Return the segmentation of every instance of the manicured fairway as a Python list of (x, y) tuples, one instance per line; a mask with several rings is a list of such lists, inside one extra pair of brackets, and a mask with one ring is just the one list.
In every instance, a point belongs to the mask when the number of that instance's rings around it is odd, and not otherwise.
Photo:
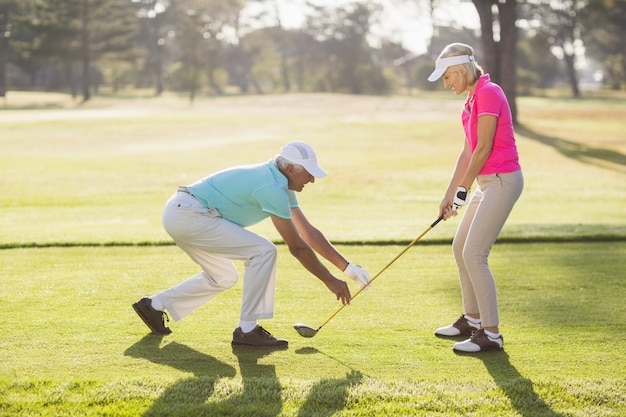
[[(491, 263), (498, 276), (507, 353), (456, 356), (451, 349), (451, 341), (433, 337), (433, 329), (460, 314), (460, 297), (447, 245), (416, 246), (312, 339), (301, 338), (290, 326), (301, 321), (316, 326), (338, 307), (329, 293), (296, 264), (281, 245), (276, 317), (261, 324), (291, 341), (289, 350), (269, 353), (233, 352), (228, 342), (239, 313), (240, 284), (180, 323), (172, 324), (174, 334), (163, 338), (151, 335), (129, 306), (139, 297), (169, 285), (196, 269), (176, 247), (120, 247), (17, 249), (0, 251), (0, 261), (6, 266), (0, 291), (3, 308), (0, 415), (287, 415), (490, 415), (555, 416), (620, 415), (624, 410), (625, 369), (622, 365), (626, 326), (623, 296), (626, 285), (620, 273), (626, 266), (626, 243), (504, 244), (495, 247)], [(401, 250), (399, 246), (340, 247), (375, 271)]]
[[(132, 303), (197, 273), (196, 267), (171, 241), (160, 225), (161, 206), (178, 185), (187, 184), (211, 172), (235, 164), (266, 161), (291, 139), (313, 143), (328, 177), (307, 186), (299, 198), (305, 212), (351, 260), (375, 274), (436, 218), (437, 207), (462, 144), (459, 97), (434, 93), (411, 97), (363, 97), (324, 95), (200, 98), (193, 107), (175, 96), (150, 99), (96, 99), (82, 108), (61, 95), (14, 93), (0, 113), (0, 173), (3, 179), (0, 206), (0, 416), (325, 416), (626, 416), (626, 304), (626, 187), (626, 144), (623, 127), (626, 99), (584, 99), (520, 98), (518, 140), (526, 187), (490, 257), (498, 285), (505, 352), (459, 356), (450, 349), (454, 341), (434, 337), (433, 330), (456, 319), (463, 310), (450, 245), (459, 218), (440, 223), (313, 338), (301, 338), (292, 327), (298, 321), (317, 328), (339, 307), (333, 296), (280, 246), (274, 318), (260, 323), (273, 333), (290, 341), (289, 350), (275, 352), (233, 351), (229, 343), (240, 312), (241, 283), (178, 323), (170, 323), (174, 333), (166, 337), (152, 336), (131, 308)], [(252, 229), (278, 242), (269, 221)]]
[[(178, 185), (188, 184), (214, 171), (236, 164), (262, 162), (274, 156), (282, 145), (294, 139), (306, 140), (314, 146), (328, 177), (306, 187), (300, 198), (311, 220), (322, 227), (334, 241), (410, 240), (437, 217), (437, 208), (463, 142), (459, 116), (463, 99), (448, 95), (422, 95), (415, 97), (370, 97), (331, 95), (297, 95), (204, 99), (191, 106), (185, 101), (171, 96), (150, 100), (95, 100), (91, 107), (0, 111), (0, 172), (4, 178), (0, 217), (2, 228), (1, 245), (169, 241), (159, 222), (162, 205)], [(529, 98), (519, 100), (520, 116), (524, 128), (519, 130), (518, 139), (526, 186), (523, 195), (510, 218), (503, 236), (534, 238), (569, 238), (605, 236), (626, 236), (626, 188), (620, 186), (626, 174), (626, 143), (624, 139), (623, 116), (626, 112), (626, 100), (590, 100), (572, 101)], [(273, 239), (278, 238), (269, 221), (254, 228)], [(440, 226), (442, 236), (450, 239), (455, 229), (453, 221)]]

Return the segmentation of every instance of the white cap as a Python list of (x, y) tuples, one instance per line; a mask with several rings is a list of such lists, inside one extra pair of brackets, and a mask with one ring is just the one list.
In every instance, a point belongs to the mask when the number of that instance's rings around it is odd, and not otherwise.
[(282, 147), (281, 150), (280, 156), (292, 163), (303, 166), (306, 170), (308, 172), (316, 178), (321, 178), (327, 175), (325, 170), (321, 168), (318, 164), (316, 155), (313, 149), (307, 143), (299, 141), (294, 141)]
[(455, 56), (444, 58), (440, 58), (436, 60), (436, 67), (432, 74), (428, 77), (428, 81), (433, 82), (438, 80), (450, 66), (457, 65), (470, 62), (475, 61), (475, 57), (472, 55), (462, 55), (460, 56)]

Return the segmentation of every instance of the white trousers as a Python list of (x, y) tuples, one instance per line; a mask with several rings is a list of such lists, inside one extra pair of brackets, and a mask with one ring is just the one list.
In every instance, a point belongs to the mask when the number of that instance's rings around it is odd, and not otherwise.
[(273, 243), (221, 217), (215, 209), (206, 209), (192, 196), (183, 192), (176, 192), (167, 202), (164, 208), (162, 219), (164, 228), (180, 248), (184, 251), (202, 268), (201, 272), (174, 286), (155, 295), (168, 311), (174, 320), (178, 321), (236, 283), (238, 279), (238, 272), (233, 264), (232, 260), (243, 260), (245, 267), (240, 319), (248, 321), (273, 317), (277, 250)]

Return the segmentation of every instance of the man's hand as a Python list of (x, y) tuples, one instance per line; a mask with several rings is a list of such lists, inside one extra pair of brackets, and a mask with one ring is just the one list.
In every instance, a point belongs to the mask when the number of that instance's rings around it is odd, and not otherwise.
[(351, 295), (347, 284), (345, 281), (335, 278), (331, 281), (325, 281), (325, 285), (329, 288), (329, 290), (335, 294), (337, 298), (337, 300), (341, 300), (342, 304), (350, 304), (351, 299)]
[(363, 268), (360, 267), (360, 266), (349, 263), (348, 264), (344, 271), (343, 270), (344, 274), (359, 284), (361, 288), (365, 287), (371, 279), (370, 274)]
[(457, 210), (462, 206), (466, 205), (470, 192), (471, 191), (462, 186), (458, 186), (457, 191), (454, 197), (453, 206), (453, 210)]

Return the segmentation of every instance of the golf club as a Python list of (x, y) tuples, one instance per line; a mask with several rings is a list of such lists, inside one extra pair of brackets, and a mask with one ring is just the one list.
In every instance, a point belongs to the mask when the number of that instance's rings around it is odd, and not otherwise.
[[(417, 242), (443, 219), (443, 214), (435, 221), (422, 233), (411, 242), (395, 257), (385, 266), (364, 286), (356, 293), (352, 297), (353, 301), (361, 292), (367, 288), (389, 267), (399, 258), (405, 253)], [(344, 304), (336, 311), (321, 325), (316, 329), (308, 325), (299, 323), (294, 325), (294, 329), (303, 337), (310, 338), (314, 337), (320, 329), (336, 316), (348, 304)]]

